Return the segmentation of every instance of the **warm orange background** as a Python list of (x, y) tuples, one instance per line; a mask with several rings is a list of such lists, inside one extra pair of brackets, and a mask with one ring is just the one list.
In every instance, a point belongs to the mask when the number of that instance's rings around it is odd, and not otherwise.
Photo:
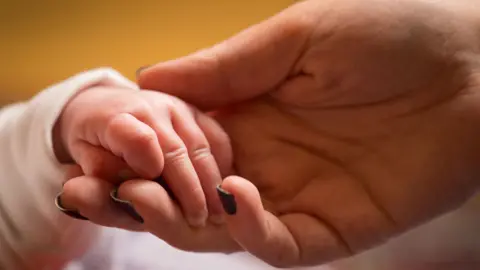
[(272, 15), (294, 2), (293, 0), (182, 0), (132, 1), (111, 0), (87, 1), (8, 1), (0, 0), (0, 57), (1, 61), (0, 78), (0, 104), (27, 98), (49, 85), (84, 70), (102, 66), (111, 66), (132, 79), (137, 68), (144, 65), (181, 56), (224, 39), (239, 31)]

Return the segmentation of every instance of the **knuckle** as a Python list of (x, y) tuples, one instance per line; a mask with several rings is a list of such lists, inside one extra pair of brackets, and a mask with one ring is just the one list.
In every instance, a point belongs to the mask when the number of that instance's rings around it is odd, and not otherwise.
[(188, 158), (188, 151), (185, 146), (178, 146), (173, 149), (164, 153), (164, 155), (165, 163), (172, 164), (174, 164), (182, 161)]
[(142, 130), (138, 130), (135, 134), (132, 139), (132, 143), (136, 144), (140, 147), (147, 147), (157, 142), (157, 137), (155, 133), (152, 129), (146, 129)]
[(192, 160), (200, 160), (212, 156), (210, 147), (204, 145), (192, 150), (190, 155)]
[(132, 114), (144, 117), (151, 115), (152, 111), (151, 99), (139, 98), (136, 103), (134, 107), (132, 109)]
[(178, 111), (184, 109), (185, 109), (185, 104), (182, 100), (177, 97), (171, 96), (169, 96), (165, 101), (165, 106), (166, 104), (168, 108), (173, 111)]
[(120, 113), (109, 118), (106, 124), (106, 129), (105, 129), (107, 134), (117, 134), (120, 129), (125, 128), (131, 120), (132, 116), (130, 114), (126, 113)]

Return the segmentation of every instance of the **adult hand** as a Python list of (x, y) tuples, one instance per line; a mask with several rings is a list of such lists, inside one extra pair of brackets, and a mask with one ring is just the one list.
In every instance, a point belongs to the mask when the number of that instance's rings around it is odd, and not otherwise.
[(158, 64), (141, 71), (138, 78), (140, 87), (170, 93), (206, 110), (213, 110), (232, 140), (237, 174), (247, 178), (228, 177), (221, 187), (235, 196), (238, 211), (227, 220), (231, 235), (242, 247), (270, 264), (282, 266), (319, 264), (363, 251), (459, 205), (476, 192), (479, 183), (480, 135), (479, 95), (480, 87), (480, 25), (478, 8), (466, 1), (448, 1), (330, 0), (318, 1), (310, 0), (294, 5), (283, 12), (213, 47), (183, 58)]

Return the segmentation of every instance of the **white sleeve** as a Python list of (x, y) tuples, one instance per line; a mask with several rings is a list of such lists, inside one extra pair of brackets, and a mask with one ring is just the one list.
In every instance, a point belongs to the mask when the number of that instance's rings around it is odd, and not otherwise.
[(0, 269), (61, 269), (64, 263), (73, 258), (82, 255), (98, 228), (88, 222), (71, 219), (58, 211), (54, 204), (54, 198), (59, 191), (64, 180), (64, 168), (58, 162), (52, 149), (52, 128), (64, 106), (78, 91), (99, 85), (105, 85), (136, 89), (136, 85), (110, 68), (101, 68), (82, 73), (46, 89), (29, 101), (8, 106), (0, 109)]

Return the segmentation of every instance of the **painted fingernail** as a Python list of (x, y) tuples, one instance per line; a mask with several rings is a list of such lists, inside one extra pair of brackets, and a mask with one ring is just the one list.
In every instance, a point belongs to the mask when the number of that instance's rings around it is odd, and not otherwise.
[(236, 201), (234, 195), (222, 189), (220, 185), (216, 187), (218, 195), (222, 203), (223, 207), (225, 211), (228, 215), (235, 215), (237, 211), (237, 206)]
[(154, 181), (162, 186), (169, 196), (173, 201), (177, 202), (177, 200), (172, 190), (165, 180), (162, 176), (160, 176), (156, 178), (155, 177)]
[(61, 200), (61, 196), (63, 192), (62, 192), (58, 194), (55, 199), (55, 204), (58, 209), (63, 213), (66, 215), (75, 219), (82, 220), (89, 220), (89, 219), (80, 214), (77, 210), (73, 210), (67, 209), (62, 206)]
[(144, 219), (140, 216), (134, 208), (132, 203), (128, 201), (119, 199), (118, 196), (118, 190), (117, 188), (113, 190), (112, 190), (110, 194), (110, 196), (115, 203), (126, 213), (131, 217), (138, 222), (143, 224), (144, 223)]
[(136, 70), (136, 78), (138, 78), (140, 76), (141, 72), (150, 67), (152, 65), (146, 65), (141, 67)]

